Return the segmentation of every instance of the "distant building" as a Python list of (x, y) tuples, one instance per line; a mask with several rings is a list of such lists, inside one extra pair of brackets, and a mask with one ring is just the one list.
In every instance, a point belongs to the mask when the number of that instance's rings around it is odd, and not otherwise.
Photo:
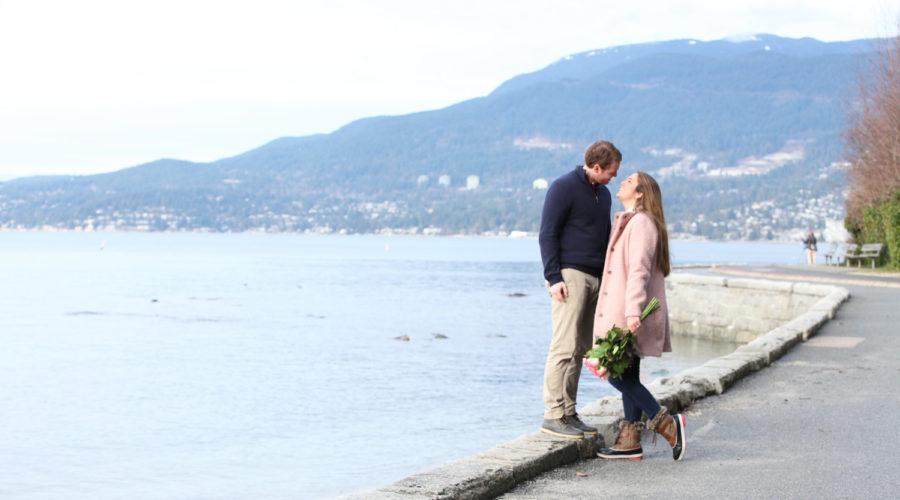
[(533, 189), (539, 190), (547, 189), (548, 187), (548, 182), (546, 179), (542, 178), (538, 178), (533, 181)]
[(441, 175), (438, 180), (438, 184), (445, 187), (449, 187), (451, 183), (451, 180), (449, 175)]
[(469, 175), (466, 180), (466, 189), (470, 190), (478, 188), (480, 183), (479, 176), (475, 175)]
[(417, 186), (423, 186), (428, 183), (429, 178), (428, 176), (423, 174), (424, 175), (419, 175), (417, 179)]

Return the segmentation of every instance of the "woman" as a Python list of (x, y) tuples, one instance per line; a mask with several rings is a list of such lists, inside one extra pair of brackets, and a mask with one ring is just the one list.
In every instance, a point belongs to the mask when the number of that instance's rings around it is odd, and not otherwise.
[[(641, 413), (646, 413), (650, 417), (647, 428), (663, 436), (673, 448), (673, 459), (682, 460), (685, 451), (684, 414), (669, 415), (667, 408), (660, 406), (653, 396), (639, 380), (641, 356), (657, 356), (671, 351), (669, 323), (665, 295), (664, 280), (670, 270), (667, 233), (663, 211), (661, 193), (657, 182), (646, 173), (638, 172), (621, 182), (621, 187), (616, 196), (623, 204), (625, 211), (615, 214), (594, 323), (594, 337), (605, 336), (612, 326), (624, 326), (637, 335), (637, 345), (639, 352), (621, 378), (609, 378), (610, 383), (621, 392), (625, 418), (620, 424), (619, 436), (614, 446), (600, 450), (597, 456), (607, 459), (625, 459), (639, 460), (643, 457), (640, 441), (642, 428)], [(658, 298), (661, 307), (642, 323), (638, 317), (652, 297)]]
[(817, 241), (814, 235), (813, 230), (809, 230), (808, 236), (803, 240), (803, 242), (807, 251), (807, 260), (808, 264), (816, 264)]

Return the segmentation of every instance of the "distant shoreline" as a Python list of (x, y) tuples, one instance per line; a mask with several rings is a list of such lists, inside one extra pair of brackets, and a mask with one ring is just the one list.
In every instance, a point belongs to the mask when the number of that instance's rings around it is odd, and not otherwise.
[[(495, 234), (441, 233), (429, 234), (425, 233), (391, 232), (366, 232), (352, 233), (340, 230), (328, 232), (320, 231), (271, 231), (255, 230), (233, 231), (194, 230), (172, 231), (154, 231), (135, 229), (108, 230), (104, 229), (71, 229), (49, 228), (36, 229), (30, 228), (0, 228), (0, 233), (86, 233), (109, 234), (117, 233), (138, 234), (150, 234), (154, 233), (165, 234), (248, 234), (285, 235), (359, 236), (437, 237), (456, 238), (493, 238), (516, 239), (537, 239), (538, 234), (534, 232), (516, 231)], [(683, 233), (669, 233), (669, 241), (692, 242), (747, 243), (801, 244), (801, 240), (765, 239), (738, 239), (720, 240), (712, 239), (702, 236)], [(821, 239), (819, 243), (831, 243)]]

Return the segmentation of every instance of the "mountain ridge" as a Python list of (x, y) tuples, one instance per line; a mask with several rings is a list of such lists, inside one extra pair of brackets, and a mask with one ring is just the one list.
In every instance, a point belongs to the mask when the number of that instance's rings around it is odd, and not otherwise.
[[(642, 169), (660, 176), (664, 189), (680, 191), (667, 199), (668, 219), (676, 221), (672, 231), (716, 238), (774, 237), (801, 226), (786, 227), (774, 214), (756, 225), (727, 228), (737, 212), (746, 223), (745, 208), (764, 200), (757, 187), (776, 173), (796, 184), (779, 184), (772, 194), (789, 200), (801, 191), (807, 200), (834, 196), (834, 186), (808, 183), (803, 173), (814, 170), (834, 182), (843, 177), (839, 169), (828, 167), (841, 159), (842, 106), (856, 77), (863, 50), (874, 41), (825, 42), (760, 35), (750, 42), (676, 40), (609, 48), (611, 65), (586, 51), (560, 60), (539, 71), (513, 77), (488, 94), (442, 108), (403, 115), (369, 117), (356, 120), (328, 134), (278, 138), (240, 154), (206, 163), (162, 159), (103, 175), (21, 179), (0, 183), (0, 228), (134, 228), (142, 230), (422, 232), (426, 227), (438, 232), (473, 234), (536, 230), (543, 193), (533, 187), (538, 179), (551, 180), (577, 164), (586, 145), (600, 138), (613, 140), (625, 154), (624, 170)], [(824, 227), (826, 219), (840, 218), (841, 200), (831, 200), (828, 212), (797, 221), (807, 227)], [(703, 203), (679, 193), (699, 191), (720, 193)], [(465, 189), (469, 176), (478, 176), (477, 188)]]

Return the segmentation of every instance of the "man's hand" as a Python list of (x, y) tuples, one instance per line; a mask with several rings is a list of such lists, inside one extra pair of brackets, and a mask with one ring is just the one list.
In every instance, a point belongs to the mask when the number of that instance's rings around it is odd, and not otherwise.
[(549, 289), (550, 294), (553, 299), (563, 302), (566, 302), (566, 298), (568, 297), (568, 291), (564, 281), (561, 281), (551, 286)]

